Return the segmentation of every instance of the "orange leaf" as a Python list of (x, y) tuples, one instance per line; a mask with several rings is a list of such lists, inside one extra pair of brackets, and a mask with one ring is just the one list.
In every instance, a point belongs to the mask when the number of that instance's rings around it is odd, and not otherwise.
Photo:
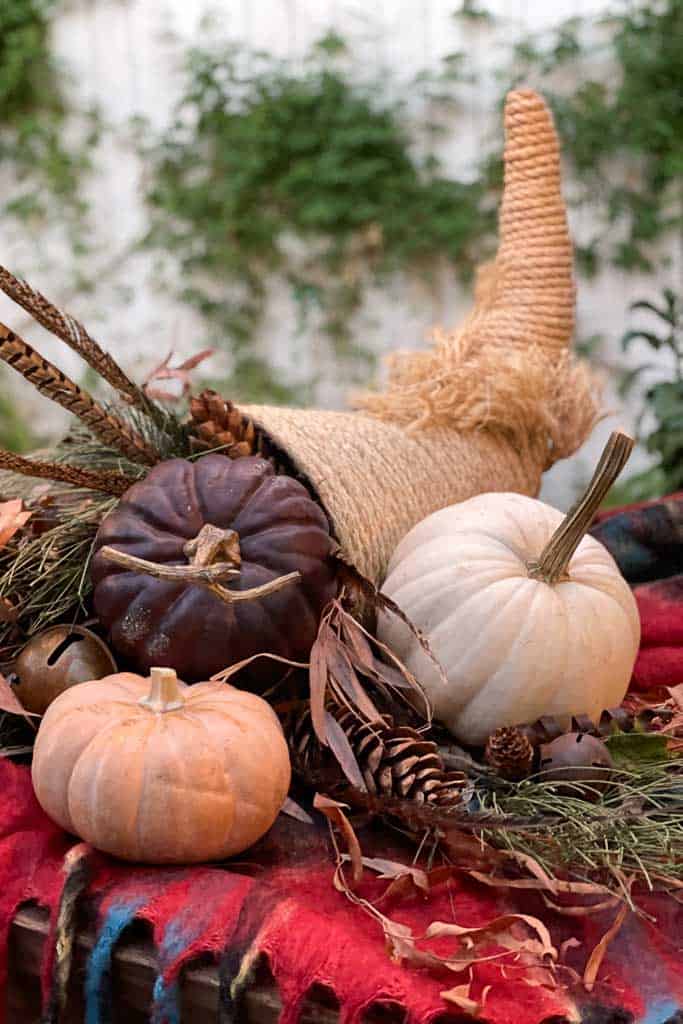
[(346, 843), (349, 860), (351, 865), (353, 885), (357, 885), (362, 879), (363, 873), (362, 852), (354, 829), (344, 813), (348, 806), (316, 792), (313, 806), (323, 814), (331, 824), (335, 825), (342, 834)]
[(20, 715), (28, 719), (30, 717), (41, 717), (38, 714), (27, 711), (19, 701), (13, 689), (4, 676), (0, 673), (0, 710), (8, 713)]
[(584, 986), (588, 992), (592, 991), (598, 974), (609, 945), (619, 932), (629, 912), (628, 904), (623, 904), (610, 927), (604, 934), (593, 950), (584, 971), (583, 980)]
[(2, 503), (0, 503), (0, 548), (4, 547), (14, 535), (28, 520), (31, 516), (32, 512), (23, 509), (23, 501), (19, 497)]

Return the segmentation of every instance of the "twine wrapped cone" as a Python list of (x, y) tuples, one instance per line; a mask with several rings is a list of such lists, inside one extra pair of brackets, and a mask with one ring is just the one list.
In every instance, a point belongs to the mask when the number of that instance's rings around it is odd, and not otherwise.
[(571, 245), (561, 191), (559, 149), (552, 118), (542, 98), (529, 89), (509, 93), (505, 109), (505, 178), (500, 220), (500, 243), (496, 260), (478, 271), (474, 308), (458, 331), (437, 331), (432, 349), (393, 355), (390, 360), (387, 390), (354, 398), (355, 412), (292, 409), (266, 406), (242, 407), (275, 446), (285, 453), (325, 507), (343, 552), (366, 577), (380, 584), (395, 546), (418, 521), (436, 510), (485, 491), (513, 491), (535, 496), (544, 470), (579, 447), (598, 419), (593, 383), (587, 367), (575, 361), (569, 349), (574, 327), (574, 292)]

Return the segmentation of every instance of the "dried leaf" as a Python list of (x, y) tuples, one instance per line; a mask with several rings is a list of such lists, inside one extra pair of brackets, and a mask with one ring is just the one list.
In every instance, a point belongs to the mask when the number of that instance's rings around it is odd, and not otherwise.
[(587, 991), (591, 992), (594, 986), (601, 966), (609, 946), (620, 930), (629, 912), (628, 904), (624, 904), (618, 912), (612, 924), (599, 941), (593, 950), (590, 956), (583, 974), (583, 984)]
[[(185, 360), (176, 367), (170, 367), (170, 362), (173, 356), (173, 351), (169, 352), (161, 364), (151, 371), (143, 383), (142, 389), (148, 397), (153, 398), (173, 401), (187, 394), (191, 388), (191, 371), (215, 353), (215, 349), (205, 349)], [(163, 380), (175, 380), (181, 382), (181, 395), (155, 388), (154, 383)]]
[(0, 548), (4, 547), (18, 530), (22, 528), (31, 516), (33, 512), (23, 509), (23, 502), (21, 498), (18, 498), (0, 503)]
[(352, 881), (355, 887), (361, 880), (363, 875), (363, 869), (361, 848), (354, 830), (344, 812), (348, 806), (321, 794), (316, 793), (314, 799), (314, 807), (322, 813), (332, 825), (336, 826), (342, 834), (345, 840), (352, 873)]
[(367, 788), (361, 771), (350, 743), (344, 731), (332, 714), (324, 709), (327, 739), (331, 751), (334, 755), (348, 780), (355, 788), (362, 792), (366, 792)]
[[(539, 919), (529, 915), (511, 913), (498, 916), (483, 926), (466, 927), (446, 922), (433, 922), (426, 931), (426, 938), (453, 936), (462, 943), (468, 945), (478, 945), (484, 942), (494, 942), (509, 950), (529, 952), (540, 957), (548, 957), (552, 960), (557, 960), (557, 951), (553, 944), (547, 926)], [(513, 935), (512, 928), (521, 923), (535, 934), (536, 940), (522, 940)]]
[(610, 890), (606, 887), (597, 883), (585, 882), (571, 882), (551, 877), (533, 856), (510, 850), (509, 855), (514, 861), (527, 869), (531, 875), (540, 881), (545, 889), (552, 893), (566, 893), (592, 895), (611, 895)]
[(342, 634), (360, 667), (361, 670), (366, 669), (372, 671), (373, 667), (374, 657), (372, 649), (364, 631), (353, 617), (347, 614), (342, 617)]
[(603, 740), (617, 768), (629, 769), (647, 763), (662, 761), (668, 759), (668, 740), (662, 733), (645, 733), (636, 731), (628, 733), (615, 733)]
[(298, 803), (288, 796), (281, 808), (281, 813), (285, 814), (308, 825), (315, 825), (314, 820)]
[(331, 634), (331, 643), (324, 648), (327, 659), (327, 672), (341, 688), (348, 699), (369, 722), (380, 721), (381, 715), (365, 691), (357, 676), (349, 656), (341, 641), (335, 634)]
[[(374, 584), (366, 578), (351, 564), (342, 551), (339, 549), (334, 553), (337, 560), (339, 577), (352, 591), (361, 594), (371, 609), (375, 611), (379, 610), (399, 618), (418, 642), (435, 667), (444, 685), (448, 685), (443, 668), (431, 650), (427, 638), (415, 626), (400, 608), (386, 595), (378, 591)], [(372, 642), (401, 670), (423, 702), (427, 720), (431, 721), (431, 709), (429, 701), (419, 684), (391, 650), (373, 637)]]
[(308, 669), (308, 663), (302, 663), (293, 661), (284, 657), (266, 652), (260, 652), (230, 666), (213, 675), (209, 681), (220, 683), (227, 683), (230, 678), (239, 672), (248, 665), (260, 658), (263, 657), (288, 665), (294, 668)]
[(668, 687), (668, 691), (674, 702), (681, 711), (683, 711), (683, 683), (680, 683), (672, 687)]
[(570, 938), (562, 942), (559, 948), (559, 958), (561, 962), (565, 960), (567, 951), (571, 949), (580, 948), (583, 943), (575, 937), (570, 937)]
[(542, 892), (541, 897), (546, 906), (555, 912), (564, 916), (579, 917), (587, 917), (616, 907), (621, 901), (620, 897), (616, 895), (611, 896), (606, 899), (599, 902), (587, 905), (578, 905), (565, 906), (558, 904), (549, 898)]
[(448, 990), (440, 992), (441, 998), (455, 1006), (462, 1011), (471, 1015), (477, 1015), (482, 1011), (486, 997), (491, 986), (487, 986), (482, 993), (482, 998), (478, 1000), (471, 997), (471, 985), (468, 981), (468, 983), (456, 986)]
[(329, 612), (321, 621), (316, 639), (311, 650), (310, 659), (309, 677), (311, 722), (315, 733), (320, 743), (324, 746), (328, 745), (325, 714), (325, 705), (327, 689), (327, 650), (331, 644), (333, 635), (329, 626)]
[(40, 715), (26, 710), (18, 699), (12, 687), (4, 676), (0, 673), (0, 711), (9, 713), (19, 715), (27, 719), (32, 718), (39, 718)]
[(379, 878), (395, 879), (405, 877), (410, 877), (418, 890), (426, 894), (430, 891), (430, 880), (428, 874), (422, 869), (414, 865), (407, 865), (387, 859), (363, 857), (362, 862), (364, 866), (378, 873)]
[(0, 622), (5, 623), (11, 623), (16, 622), (19, 616), (19, 607), (13, 605), (11, 601), (8, 598), (4, 597), (0, 599)]

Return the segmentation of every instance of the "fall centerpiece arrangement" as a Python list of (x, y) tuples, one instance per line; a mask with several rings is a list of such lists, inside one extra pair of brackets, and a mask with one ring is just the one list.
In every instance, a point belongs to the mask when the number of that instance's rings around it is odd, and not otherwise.
[[(549, 112), (536, 93), (517, 90), (507, 98), (504, 190), (498, 257), (478, 275), (475, 306), (459, 330), (437, 333), (433, 348), (393, 356), (386, 390), (356, 396), (354, 412), (241, 406), (207, 390), (191, 397), (186, 411), (159, 402), (133, 382), (77, 321), (2, 268), (1, 289), (80, 355), (117, 394), (110, 403), (98, 402), (9, 329), (0, 324), (0, 358), (75, 417), (76, 425), (54, 449), (26, 459), (0, 450), (2, 509), (0, 564), (0, 656), (4, 667), (2, 733), (5, 752), (31, 759), (35, 795), (53, 820), (97, 848), (127, 860), (164, 864), (219, 860), (246, 850), (270, 828), (295, 782), (287, 808), (304, 818), (317, 807), (344, 836), (349, 853), (338, 847), (336, 883), (351, 899), (362, 861), (352, 819), (379, 819), (412, 837), (435, 871), (471, 871), (556, 898), (561, 893), (632, 902), (634, 885), (683, 885), (683, 773), (666, 731), (677, 713), (671, 701), (647, 709), (622, 707), (639, 648), (640, 621), (634, 596), (607, 549), (588, 532), (601, 503), (630, 455), (632, 439), (613, 433), (584, 495), (566, 516), (536, 499), (543, 471), (578, 449), (599, 416), (591, 372), (570, 353), (574, 300), (571, 247), (560, 188), (558, 145)], [(369, 908), (384, 929), (389, 918)]]

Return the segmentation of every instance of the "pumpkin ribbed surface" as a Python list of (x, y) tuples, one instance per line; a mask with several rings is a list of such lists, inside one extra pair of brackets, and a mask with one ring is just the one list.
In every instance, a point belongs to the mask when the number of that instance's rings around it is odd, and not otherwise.
[(447, 677), (447, 686), (415, 640), (395, 617), (381, 616), (378, 636), (400, 656), (426, 689), (436, 713), (463, 742), (482, 743), (498, 727), (532, 721), (544, 715), (600, 714), (603, 709), (620, 704), (628, 685), (639, 642), (639, 617), (633, 596), (606, 549), (591, 537), (583, 537), (569, 564), (567, 578), (552, 584), (529, 577), (528, 564), (537, 559), (563, 519), (562, 513), (538, 501), (517, 494), (485, 494), (430, 515), (413, 529), (396, 549), (383, 590), (426, 636)]
[(181, 863), (220, 859), (238, 853), (254, 843), (272, 824), (287, 794), (290, 778), (288, 751), (277, 717), (268, 704), (257, 696), (223, 684), (202, 683), (190, 688), (179, 682), (180, 707), (160, 713), (138, 703), (150, 690), (149, 680), (126, 672), (70, 689), (55, 700), (44, 717), (35, 744), (32, 773), (37, 798), (48, 814), (62, 827), (107, 852), (128, 860), (156, 863)]
[[(113, 647), (136, 668), (146, 672), (152, 665), (173, 667), (186, 682), (207, 678), (231, 664), (265, 651), (294, 660), (306, 660), (316, 635), (320, 612), (336, 592), (331, 536), (325, 515), (300, 482), (286, 476), (276, 476), (271, 465), (259, 457), (245, 457), (234, 461), (220, 455), (207, 455), (193, 462), (176, 458), (160, 464), (125, 494), (116, 509), (102, 523), (96, 539), (92, 570), (95, 612), (109, 630)], [(298, 570), (302, 580), (266, 597), (229, 605), (200, 584), (160, 580), (139, 572), (122, 569), (106, 560), (99, 551), (105, 545), (161, 565), (188, 564), (183, 548), (208, 524), (237, 532), (241, 556), (240, 577), (226, 586), (244, 591)], [(268, 683), (284, 670), (272, 662), (260, 661), (251, 676)]]

